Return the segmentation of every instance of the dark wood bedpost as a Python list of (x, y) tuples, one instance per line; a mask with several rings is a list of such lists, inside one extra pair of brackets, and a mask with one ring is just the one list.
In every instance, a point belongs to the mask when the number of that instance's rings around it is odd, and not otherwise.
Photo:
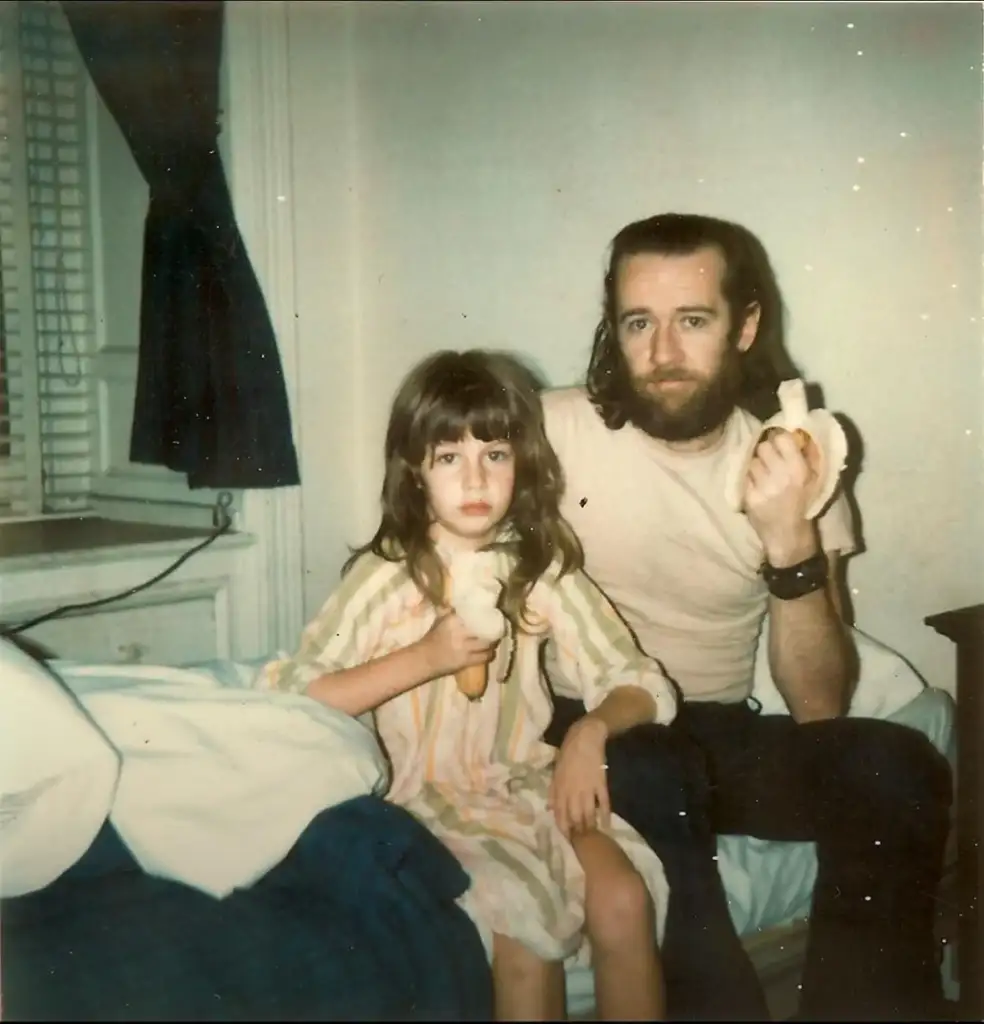
[(957, 675), (956, 739), (957, 747), (957, 806), (956, 810), (957, 868), (957, 898), (959, 906), (957, 965), (959, 984), (959, 1020), (980, 1022), (984, 1017), (984, 917), (981, 906), (981, 889), (984, 882), (984, 753), (984, 604), (949, 611), (929, 617), (924, 622), (956, 645)]

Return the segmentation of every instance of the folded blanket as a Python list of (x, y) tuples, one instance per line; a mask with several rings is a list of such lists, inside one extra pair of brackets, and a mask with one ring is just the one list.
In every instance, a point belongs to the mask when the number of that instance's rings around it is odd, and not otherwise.
[(357, 720), (300, 695), (270, 693), (223, 685), (207, 672), (158, 667), (58, 664), (62, 678), (123, 759), (110, 820), (145, 872), (180, 881), (220, 897), (261, 877), (287, 854), (310, 821), (321, 811), (358, 796), (381, 791), (387, 785), (387, 764), (373, 733)]

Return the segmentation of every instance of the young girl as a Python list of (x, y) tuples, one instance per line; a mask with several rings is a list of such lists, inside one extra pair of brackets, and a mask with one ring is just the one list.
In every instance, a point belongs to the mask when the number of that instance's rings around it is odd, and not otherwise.
[[(659, 860), (637, 833), (609, 810), (605, 771), (605, 740), (641, 722), (669, 722), (676, 713), (676, 697), (657, 663), (640, 653), (628, 629), (583, 572), (579, 544), (557, 509), (562, 483), (559, 464), (546, 438), (535, 382), (508, 356), (473, 351), (438, 353), (413, 370), (396, 395), (386, 436), (382, 523), (372, 541), (350, 559), (340, 587), (304, 631), (298, 655), (265, 666), (258, 685), (300, 692), (354, 716), (371, 710), (394, 773), (387, 798), (409, 809), (446, 843), (473, 880), (462, 902), (491, 950), (498, 1020), (557, 1020), (565, 1016), (563, 960), (573, 954), (591, 958), (601, 1019), (663, 1019), (665, 997), (656, 939), (665, 914), (667, 888)], [(549, 637), (556, 646), (559, 667), (581, 690), (589, 713), (569, 731), (559, 752), (541, 741), (552, 716), (552, 697), (540, 666), (540, 645)]]

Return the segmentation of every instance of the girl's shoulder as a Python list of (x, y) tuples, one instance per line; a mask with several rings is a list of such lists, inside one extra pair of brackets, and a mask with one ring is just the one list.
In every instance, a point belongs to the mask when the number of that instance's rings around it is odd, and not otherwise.
[(372, 551), (364, 551), (356, 556), (346, 569), (341, 582), (340, 591), (350, 600), (357, 594), (367, 600), (375, 600), (398, 591), (412, 583), (405, 564), (402, 558), (386, 558)]
[(565, 565), (563, 559), (559, 556), (554, 558), (538, 580), (546, 586), (555, 588), (566, 584), (575, 583), (585, 576), (583, 569), (577, 565)]
[(561, 559), (556, 558), (538, 578), (530, 591), (527, 604), (531, 611), (543, 616), (559, 601), (563, 601), (565, 595), (569, 590), (579, 590), (586, 578), (582, 569), (578, 567), (565, 567)]

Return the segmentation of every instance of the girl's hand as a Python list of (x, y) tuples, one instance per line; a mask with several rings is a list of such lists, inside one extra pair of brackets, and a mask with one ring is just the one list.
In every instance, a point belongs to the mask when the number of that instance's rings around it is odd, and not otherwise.
[(568, 731), (558, 754), (551, 784), (550, 803), (559, 828), (566, 837), (600, 827), (607, 827), (610, 819), (610, 803), (606, 773), (605, 752), (608, 730), (604, 722), (587, 715), (574, 724)]
[(466, 667), (489, 663), (494, 657), (498, 642), (490, 643), (471, 634), (459, 616), (452, 611), (442, 611), (429, 631), (420, 641), (433, 679), (453, 674)]

